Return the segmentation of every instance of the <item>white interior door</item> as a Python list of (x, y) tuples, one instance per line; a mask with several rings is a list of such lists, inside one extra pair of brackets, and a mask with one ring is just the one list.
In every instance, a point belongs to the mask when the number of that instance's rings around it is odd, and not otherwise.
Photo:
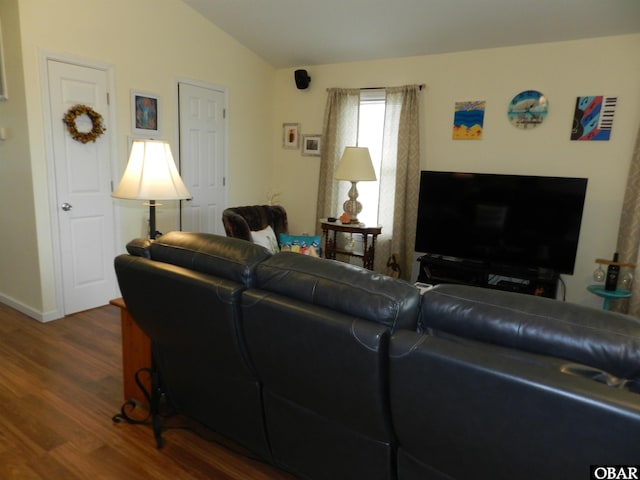
[[(109, 112), (107, 96), (108, 88), (107, 71), (48, 59), (47, 64), (48, 85), (51, 117), (52, 147), (55, 176), (55, 193), (60, 254), (60, 263), (63, 293), (64, 313), (68, 314), (106, 304), (117, 292), (113, 261), (115, 254), (115, 236), (113, 204), (111, 196), (111, 181)], [(82, 143), (73, 139), (67, 131), (62, 119), (67, 110), (75, 104), (87, 105), (102, 115), (107, 131), (94, 142)], [(92, 125), (90, 120), (85, 114), (76, 118), (76, 126), (80, 132), (90, 132)]]
[(225, 173), (226, 169), (226, 122), (225, 115), (226, 93), (221, 90), (181, 82), (178, 86), (179, 92), (180, 144), (180, 164), (182, 178), (193, 197), (191, 201), (182, 202), (182, 229), (186, 231), (213, 233), (224, 235), (224, 228), (221, 220), (226, 201)]

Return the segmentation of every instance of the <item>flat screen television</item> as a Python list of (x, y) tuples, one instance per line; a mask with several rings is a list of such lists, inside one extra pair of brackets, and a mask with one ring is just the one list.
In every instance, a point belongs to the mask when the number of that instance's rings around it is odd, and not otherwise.
[(573, 275), (587, 184), (587, 178), (571, 178), (434, 171), (421, 171), (415, 250), (421, 253), (523, 269), (544, 269)]

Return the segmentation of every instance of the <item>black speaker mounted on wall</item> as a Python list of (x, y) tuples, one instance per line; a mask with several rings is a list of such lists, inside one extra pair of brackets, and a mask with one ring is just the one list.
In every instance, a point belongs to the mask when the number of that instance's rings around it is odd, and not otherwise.
[(302, 69), (299, 69), (294, 71), (294, 76), (297, 88), (302, 90), (308, 88), (311, 78), (306, 70)]

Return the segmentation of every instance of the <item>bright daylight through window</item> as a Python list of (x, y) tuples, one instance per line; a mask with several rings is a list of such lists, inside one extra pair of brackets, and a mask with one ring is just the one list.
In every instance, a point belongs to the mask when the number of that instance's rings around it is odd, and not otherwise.
[(381, 90), (363, 90), (361, 94), (359, 114), (358, 137), (358, 147), (368, 147), (378, 181), (359, 182), (357, 186), (359, 194), (358, 199), (364, 207), (362, 211), (357, 218), (368, 226), (378, 225), (379, 186), (379, 181), (381, 174), (381, 166), (385, 109), (385, 91)]

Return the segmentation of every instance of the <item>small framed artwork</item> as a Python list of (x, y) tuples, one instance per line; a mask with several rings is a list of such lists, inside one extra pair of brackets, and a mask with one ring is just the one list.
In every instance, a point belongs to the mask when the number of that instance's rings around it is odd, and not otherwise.
[(151, 136), (157, 136), (159, 133), (159, 96), (147, 93), (132, 91), (132, 129), (135, 134)]
[(297, 123), (284, 123), (283, 126), (283, 148), (292, 149), (296, 149), (300, 148), (299, 143), (299, 129), (300, 125)]
[(321, 152), (321, 134), (310, 134), (304, 135), (303, 133), (302, 138), (302, 155), (309, 156), (320, 156)]
[(453, 127), (452, 140), (482, 140), (486, 101), (460, 101), (455, 103), (455, 107)]
[(617, 97), (609, 96), (579, 96), (576, 100), (576, 104), (574, 116), (572, 124), (570, 139), (580, 141), (607, 141), (610, 139), (617, 101)]

